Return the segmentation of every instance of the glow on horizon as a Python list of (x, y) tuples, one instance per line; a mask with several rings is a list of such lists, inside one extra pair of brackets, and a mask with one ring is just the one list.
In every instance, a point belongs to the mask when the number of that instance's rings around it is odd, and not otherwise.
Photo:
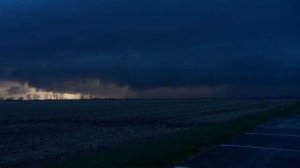
[[(15, 81), (0, 81), (0, 99), (29, 100), (65, 100), (78, 99), (82, 99), (83, 97), (80, 93), (64, 93), (49, 91), (42, 90), (28, 85), (28, 83), (24, 83)], [(85, 96), (86, 99), (88, 97), (86, 96)]]

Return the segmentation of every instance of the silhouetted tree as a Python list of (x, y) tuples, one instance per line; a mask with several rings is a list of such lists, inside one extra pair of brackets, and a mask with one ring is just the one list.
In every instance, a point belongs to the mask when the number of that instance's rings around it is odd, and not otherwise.
[(27, 94), (26, 97), (27, 100), (32, 100), (32, 95), (31, 94)]
[(14, 97), (10, 97), (5, 99), (6, 101), (10, 101), (14, 100)]
[(32, 96), (34, 100), (39, 100), (40, 96), (41, 95), (36, 94), (32, 94), (34, 95)]
[(24, 99), (24, 97), (22, 96), (20, 97), (16, 100), (23, 101)]
[(59, 94), (58, 93), (54, 93), (53, 96), (54, 99), (57, 100), (59, 99)]
[(89, 95), (85, 94), (81, 94), (80, 97), (81, 100), (89, 99)]

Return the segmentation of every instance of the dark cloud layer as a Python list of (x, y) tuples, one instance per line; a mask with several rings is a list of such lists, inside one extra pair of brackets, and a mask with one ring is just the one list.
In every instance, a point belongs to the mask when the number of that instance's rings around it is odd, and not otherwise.
[(298, 0), (208, 0), (204, 1), (194, 0), (168, 0), (164, 1), (156, 0), (104, 0), (100, 1), (88, 0), (84, 1), (78, 0), (1, 0), (0, 5), (0, 80), (28, 81), (30, 85), (48, 90), (63, 90), (62, 84), (83, 79), (93, 79), (122, 86), (127, 86), (131, 89), (138, 91), (149, 90), (157, 88), (177, 88), (182, 87), (191, 88), (203, 86), (213, 86), (229, 85), (248, 88), (249, 91), (258, 88), (270, 86), (275, 90), (282, 89), (282, 93), (277, 94), (292, 93), (285, 88), (295, 88), (300, 82), (300, 13), (297, 8), (300, 4)]

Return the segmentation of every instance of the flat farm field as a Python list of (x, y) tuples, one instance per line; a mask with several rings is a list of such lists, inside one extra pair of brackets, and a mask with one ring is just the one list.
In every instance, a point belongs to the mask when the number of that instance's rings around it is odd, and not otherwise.
[(90, 151), (106, 151), (131, 143), (141, 143), (169, 135), (173, 135), (177, 133), (204, 126), (230, 122), (249, 115), (262, 112), (283, 105), (291, 103), (295, 100), (271, 99), (218, 99), (208, 100), (201, 99), (197, 100), (97, 100), (75, 101), (0, 101), (0, 167), (42, 167), (43, 164), (53, 160), (62, 159), (71, 156)]

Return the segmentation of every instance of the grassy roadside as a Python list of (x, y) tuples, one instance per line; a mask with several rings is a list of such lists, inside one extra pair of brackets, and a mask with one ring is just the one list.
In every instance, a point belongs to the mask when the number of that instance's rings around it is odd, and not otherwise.
[(220, 143), (246, 131), (247, 130), (252, 128), (259, 124), (280, 116), (300, 113), (300, 102), (297, 103), (276, 108), (262, 113), (254, 114), (248, 116), (237, 120), (233, 122), (215, 125), (208, 125), (204, 127), (186, 131), (178, 134), (142, 144), (127, 146), (108, 153), (92, 153), (81, 158), (67, 161), (50, 167), (56, 168), (69, 167), (75, 168), (92, 167), (118, 167), (160, 167), (170, 167), (183, 160), (216, 144)]

